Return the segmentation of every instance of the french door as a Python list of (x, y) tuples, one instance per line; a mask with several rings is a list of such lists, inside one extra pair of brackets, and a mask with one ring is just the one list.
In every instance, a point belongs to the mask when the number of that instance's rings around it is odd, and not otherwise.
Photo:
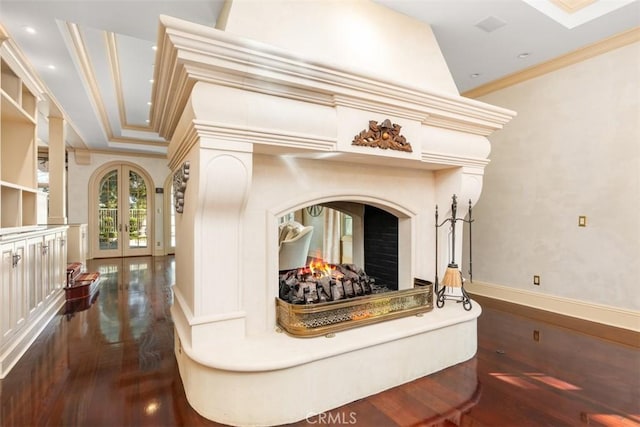
[(151, 187), (143, 172), (131, 165), (123, 164), (116, 164), (103, 171), (96, 181), (97, 186), (94, 190), (93, 229), (93, 256), (97, 258), (151, 255), (152, 238), (151, 233), (153, 229), (151, 222)]

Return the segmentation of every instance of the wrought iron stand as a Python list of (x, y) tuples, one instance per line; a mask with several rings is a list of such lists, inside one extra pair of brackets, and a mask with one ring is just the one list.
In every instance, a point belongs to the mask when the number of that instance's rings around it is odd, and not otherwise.
[[(468, 211), (468, 219), (460, 218), (456, 218), (457, 212), (457, 198), (455, 194), (452, 196), (451, 213), (451, 217), (439, 223), (438, 207), (436, 204), (435, 216), (436, 238), (435, 237), (436, 251), (436, 261), (434, 290), (436, 295), (436, 307), (441, 308), (444, 306), (445, 300), (452, 300), (463, 304), (463, 308), (467, 311), (471, 310), (472, 306), (471, 301), (464, 288), (464, 282), (462, 275), (455, 261), (455, 244), (456, 222), (461, 221), (469, 224), (469, 277), (472, 281), (472, 237), (471, 233), (473, 220), (472, 217), (472, 207), (471, 200), (469, 200)], [(450, 224), (452, 232), (452, 251), (451, 260), (446, 270), (455, 269), (455, 272), (449, 271), (451, 273), (459, 276), (459, 282), (457, 277), (455, 278), (461, 290), (461, 295), (447, 294), (446, 289), (451, 284), (443, 282), (443, 286), (439, 288), (438, 267), (438, 229), (446, 224)]]

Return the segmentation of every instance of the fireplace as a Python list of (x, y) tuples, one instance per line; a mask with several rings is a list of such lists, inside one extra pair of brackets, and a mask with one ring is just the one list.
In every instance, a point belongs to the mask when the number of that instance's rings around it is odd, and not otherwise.
[(371, 206), (351, 202), (333, 203), (309, 206), (279, 219), (281, 223), (278, 230), (280, 259), (278, 277), (278, 295), (276, 299), (276, 314), (277, 326), (292, 336), (301, 337), (315, 337), (396, 318), (421, 314), (433, 309), (433, 286), (431, 282), (415, 278), (413, 288), (398, 290), (398, 218), (384, 210)]
[[(169, 165), (174, 172), (179, 211), (176, 215), (176, 280), (172, 313), (175, 326), (175, 353), (188, 401), (202, 416), (230, 425), (273, 425), (293, 422), (470, 359), (476, 352), (476, 319), (481, 310), (476, 303), (469, 312), (451, 304), (439, 309), (430, 307), (428, 282), (434, 281), (436, 250), (445, 263), (449, 246), (444, 233), (435, 249), (434, 208), (447, 206), (454, 192), (462, 200), (478, 201), (490, 147), (486, 136), (502, 127), (515, 113), (458, 96), (429, 27), (368, 1), (320, 2), (289, 2), (275, 7), (272, 2), (232, 2), (221, 24), (222, 31), (162, 16), (158, 43), (152, 120), (159, 133), (170, 140)], [(398, 238), (379, 255), (394, 260), (382, 271), (391, 277), (391, 291), (419, 309), (377, 322), (360, 322), (357, 327), (301, 338), (282, 332), (277, 320), (280, 285), (279, 226), (283, 216), (314, 206), (328, 206), (353, 214), (352, 259), (349, 263), (377, 278), (380, 261), (365, 256), (365, 246), (392, 235)], [(364, 320), (371, 293), (334, 302), (338, 304), (365, 304), (354, 309), (355, 321)], [(291, 304), (304, 309), (295, 316), (306, 317), (316, 304)], [(314, 26), (303, 25), (295, 17), (314, 16)], [(378, 227), (382, 236), (365, 236), (365, 229)], [(304, 403), (282, 397), (304, 394)], [(410, 39), (420, 40), (410, 52), (405, 50)], [(358, 27), (352, 39), (340, 32)], [(455, 249), (462, 248), (462, 233), (457, 233)], [(373, 368), (383, 362), (384, 372)], [(277, 32), (269, 24), (278, 22)]]

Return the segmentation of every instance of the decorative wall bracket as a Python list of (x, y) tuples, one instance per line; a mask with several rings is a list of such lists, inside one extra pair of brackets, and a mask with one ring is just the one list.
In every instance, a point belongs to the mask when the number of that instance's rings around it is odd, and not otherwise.
[(369, 120), (369, 128), (362, 131), (354, 137), (352, 145), (375, 147), (385, 149), (389, 149), (407, 152), (412, 152), (411, 144), (407, 142), (405, 137), (400, 134), (401, 126), (397, 124), (392, 124), (389, 119), (385, 119), (381, 124), (374, 120)]
[(184, 209), (184, 198), (186, 189), (190, 174), (190, 165), (189, 161), (185, 161), (179, 170), (174, 173), (173, 180), (174, 202), (174, 206), (177, 213), (183, 213)]

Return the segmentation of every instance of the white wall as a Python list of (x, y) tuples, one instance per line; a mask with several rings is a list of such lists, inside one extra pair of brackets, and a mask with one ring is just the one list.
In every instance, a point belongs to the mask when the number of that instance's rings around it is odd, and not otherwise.
[[(485, 170), (483, 194), (474, 210), (474, 280), (520, 290), (629, 310), (640, 310), (640, 302), (637, 281), (640, 276), (640, 87), (640, 44), (636, 43), (482, 97), (482, 101), (516, 110), (519, 114), (506, 128), (490, 136), (492, 148), (491, 162)], [(578, 228), (579, 215), (587, 215), (587, 227)], [(533, 286), (533, 275), (541, 275), (541, 286)]]
[(323, 1), (271, 0), (267, 1), (233, 0), (224, 19), (219, 19), (217, 27), (228, 33), (259, 41), (299, 55), (309, 61), (322, 63), (369, 76), (374, 76), (404, 85), (435, 90), (457, 95), (457, 89), (432, 31), (425, 23), (370, 1), (355, 0)]
[[(154, 188), (163, 187), (166, 178), (170, 171), (167, 165), (167, 159), (152, 157), (128, 156), (116, 154), (100, 154), (92, 153), (90, 165), (80, 165), (76, 163), (74, 155), (71, 153), (68, 168), (68, 223), (88, 223), (89, 201), (89, 181), (94, 171), (109, 162), (118, 161), (130, 162), (145, 170), (153, 179), (151, 191), (155, 192)], [(162, 194), (155, 194), (155, 210), (154, 223), (155, 237), (154, 250), (156, 255), (164, 252), (163, 221), (163, 214), (164, 208)]]

